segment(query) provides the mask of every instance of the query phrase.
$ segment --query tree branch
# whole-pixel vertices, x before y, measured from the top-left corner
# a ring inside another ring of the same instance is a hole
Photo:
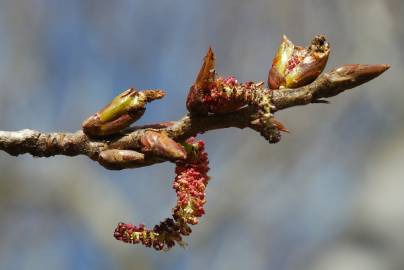
[[[74,133],[44,133],[27,129],[14,132],[0,131],[0,149],[14,156],[27,153],[37,157],[48,157],[56,155],[64,155],[68,156],[85,155],[94,160],[99,162],[100,152],[111,149],[133,150],[145,153],[144,160],[127,167],[138,167],[147,166],[166,161],[169,159],[149,153],[140,142],[146,131],[164,131],[171,139],[181,142],[190,137],[212,130],[234,127],[242,129],[247,127],[257,130],[256,126],[251,123],[257,110],[252,106],[247,106],[238,110],[222,114],[198,115],[189,114],[177,121],[130,128],[108,137],[100,138],[90,138],[80,130]],[[324,98],[329,98],[366,82],[378,76],[388,69],[389,65],[347,65],[319,76],[316,80],[309,85],[294,89],[286,89],[272,90],[262,87],[261,91],[270,101],[273,106],[273,112],[296,106],[319,102]],[[123,169],[123,167],[114,167],[102,165],[110,169]]]

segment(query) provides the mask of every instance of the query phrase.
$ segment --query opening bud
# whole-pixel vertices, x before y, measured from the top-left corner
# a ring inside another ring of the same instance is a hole
[[[268,76],[268,84],[270,89],[295,88],[309,84],[317,78],[325,68],[330,51],[330,47],[324,36],[320,35],[315,36],[307,48],[295,45],[284,35],[281,43],[275,56],[270,70]]]
[[[90,136],[107,136],[116,133],[125,128],[140,118],[144,114],[146,103],[156,99],[162,98],[165,94],[162,90],[147,90],[139,92],[132,88],[130,88],[114,98],[108,105],[84,121],[82,126],[84,133]]]

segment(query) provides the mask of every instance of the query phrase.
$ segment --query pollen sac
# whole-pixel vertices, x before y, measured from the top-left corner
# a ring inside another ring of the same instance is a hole
[[[114,98],[111,103],[83,122],[82,127],[85,134],[95,137],[110,135],[116,133],[125,128],[140,118],[144,114],[146,103],[156,99],[160,99],[165,95],[163,91],[159,90],[147,90],[138,92],[132,88],[130,88]]]
[[[295,88],[309,84],[319,76],[325,67],[327,62],[330,51],[330,47],[324,36],[320,35],[314,37],[310,44],[307,48],[295,45],[284,35],[281,43],[275,56],[270,70],[268,76],[268,84],[270,89]]]

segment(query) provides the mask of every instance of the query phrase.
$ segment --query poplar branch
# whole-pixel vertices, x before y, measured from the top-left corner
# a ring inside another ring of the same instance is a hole
[[[251,122],[257,109],[249,105],[238,110],[222,114],[200,115],[189,114],[176,121],[129,128],[111,136],[102,138],[93,138],[86,135],[80,130],[74,133],[57,132],[53,133],[45,133],[27,129],[13,132],[7,131],[0,131],[0,149],[14,156],[27,153],[37,157],[48,157],[58,155],[74,156],[85,155],[98,162],[101,152],[113,149],[134,150],[145,154],[144,159],[135,164],[131,164],[130,168],[147,166],[169,160],[146,151],[141,143],[141,139],[145,132],[150,130],[157,131],[165,131],[169,137],[177,142],[181,142],[191,137],[211,130],[228,128],[233,127],[242,129],[247,127],[257,129]],[[329,98],[366,82],[378,76],[388,69],[389,65],[346,65],[323,74],[310,84],[299,88],[272,90],[262,87],[262,90],[274,107],[274,112],[296,106],[313,103],[324,102],[322,98]],[[121,167],[110,167],[100,164],[109,169],[125,169]]]

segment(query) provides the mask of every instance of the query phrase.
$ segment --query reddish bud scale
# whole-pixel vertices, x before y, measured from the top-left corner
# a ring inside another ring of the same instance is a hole
[[[204,59],[203,64],[201,68],[193,85],[192,85],[188,94],[186,104],[187,108],[191,113],[204,115],[208,114],[207,108],[204,105],[202,101],[203,96],[209,85],[211,83],[215,80],[215,56],[212,49],[210,47]]]
[[[185,245],[181,237],[189,235],[192,231],[188,224],[198,224],[198,218],[204,214],[203,206],[205,203],[205,189],[209,179],[207,173],[209,169],[207,153],[204,150],[204,145],[203,141],[197,141],[193,138],[187,140],[187,144],[192,145],[192,152],[187,154],[187,158],[176,162],[176,177],[174,181],[173,186],[177,194],[177,204],[173,209],[173,219],[168,218],[161,222],[152,229],[148,229],[142,224],[136,226],[131,224],[119,223],[115,230],[114,235],[115,238],[126,243],[137,244],[142,244],[147,247],[152,247],[157,250],[169,249],[176,244],[183,246]]]

